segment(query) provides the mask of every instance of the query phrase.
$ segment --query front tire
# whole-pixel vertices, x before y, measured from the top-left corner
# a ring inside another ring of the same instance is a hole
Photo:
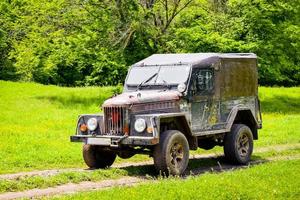
[[[164,175],[168,176],[169,174],[174,175],[179,175],[183,174],[187,167],[189,159],[189,146],[186,137],[180,132],[176,130],[169,130],[162,133],[162,134],[160,138],[160,143],[155,146],[154,151],[153,158],[154,156],[154,163],[155,167],[158,171]]]
[[[106,168],[111,166],[115,160],[116,158],[116,154],[112,152],[102,150],[101,147],[93,145],[84,144],[82,152],[83,152],[83,158],[88,167],[93,168]]]
[[[253,137],[251,129],[247,126],[243,124],[234,124],[232,127],[231,132],[226,134],[225,136],[224,143],[224,150],[225,158],[229,161],[236,164],[247,164],[250,160],[253,150]]]

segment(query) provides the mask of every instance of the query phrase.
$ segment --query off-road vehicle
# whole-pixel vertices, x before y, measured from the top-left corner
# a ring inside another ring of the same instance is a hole
[[[90,114],[80,115],[78,120],[76,134],[70,138],[72,142],[83,142],[83,157],[86,164],[92,168],[105,168],[112,165],[117,155],[122,158],[128,158],[136,154],[148,154],[153,157],[155,168],[162,173],[176,175],[182,174],[187,167],[189,158],[189,150],[195,150],[199,147],[208,150],[217,145],[224,147],[225,158],[236,164],[248,164],[253,150],[253,140],[258,139],[258,131],[262,126],[260,107],[258,96],[257,63],[257,56],[251,53],[235,54],[207,53],[195,53],[191,54],[155,54],[131,66],[127,75],[122,94],[116,95],[105,101],[102,106],[103,114]]]

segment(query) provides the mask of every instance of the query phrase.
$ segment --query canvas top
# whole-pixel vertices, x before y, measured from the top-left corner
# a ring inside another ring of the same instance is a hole
[[[204,62],[214,61],[221,58],[239,58],[252,59],[256,59],[257,57],[255,54],[251,53],[187,53],[183,54],[154,54],[134,64],[134,66],[160,65],[181,64],[188,64],[192,65],[197,64]]]

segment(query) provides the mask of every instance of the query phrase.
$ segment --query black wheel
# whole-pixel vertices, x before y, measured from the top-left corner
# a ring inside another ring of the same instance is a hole
[[[236,164],[247,164],[250,160],[253,150],[253,136],[251,131],[249,127],[243,124],[234,124],[232,127],[231,132],[225,135],[224,146],[224,151],[225,157],[227,160]]]
[[[116,156],[116,154],[112,152],[102,150],[101,147],[97,146],[84,144],[83,147],[83,158],[86,164],[91,168],[106,168],[111,166],[115,160]]]
[[[185,170],[187,167],[189,159],[189,146],[186,137],[180,132],[176,130],[168,130],[163,133],[160,138],[160,143],[155,146],[153,154],[155,168],[163,175],[179,175],[183,174]]]

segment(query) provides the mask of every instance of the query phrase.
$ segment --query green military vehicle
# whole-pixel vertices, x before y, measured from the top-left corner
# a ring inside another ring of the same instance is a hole
[[[162,173],[176,175],[183,174],[188,165],[189,155],[189,150],[196,150],[197,148],[210,149],[217,145],[224,147],[225,158],[232,163],[241,164],[248,164],[253,150],[253,140],[258,139],[258,131],[262,126],[262,122],[258,95],[257,58],[255,54],[247,53],[234,54],[210,53],[194,53],[190,54],[155,54],[131,66],[127,76],[122,94],[114,96],[104,102],[102,106],[103,114],[90,114],[80,115],[78,120],[76,134],[70,137],[72,142],[83,142],[83,159],[90,168],[105,168],[112,165],[117,155],[122,158],[129,158],[136,154],[147,154],[154,158],[154,167]]]

